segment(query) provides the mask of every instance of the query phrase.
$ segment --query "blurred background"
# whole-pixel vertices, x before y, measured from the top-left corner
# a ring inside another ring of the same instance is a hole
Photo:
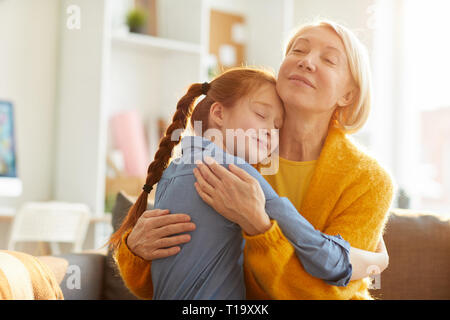
[[[141,0],[0,0],[0,249],[6,249],[14,216],[26,203],[54,201],[86,205],[90,212],[89,226],[84,244],[84,248],[99,248],[111,233],[110,214],[118,191],[122,190],[131,196],[140,194],[148,165],[153,158],[159,139],[176,107],[176,103],[191,83],[206,81],[226,68],[243,65],[265,66],[277,72],[283,57],[284,43],[294,27],[320,17],[334,20],[352,29],[367,47],[371,56],[374,90],[374,103],[368,123],[353,137],[390,172],[396,184],[396,193],[392,206],[449,215],[450,207],[450,43],[448,39],[450,2],[446,0]]]

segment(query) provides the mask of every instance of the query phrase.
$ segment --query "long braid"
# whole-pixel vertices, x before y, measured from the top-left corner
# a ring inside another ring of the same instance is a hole
[[[181,140],[180,136],[177,141],[172,141],[172,133],[176,130],[185,129],[188,121],[191,116],[195,102],[205,89],[203,84],[196,83],[191,85],[186,93],[179,101],[177,105],[177,109],[172,119],[172,122],[166,130],[165,135],[160,141],[158,149],[153,160],[149,166],[147,172],[146,184],[134,205],[129,210],[127,215],[119,228],[110,238],[108,242],[111,246],[113,250],[117,249],[121,241],[123,236],[127,231],[135,226],[140,216],[144,213],[147,208],[148,199],[148,195],[155,184],[160,180],[163,173],[167,167],[174,148]]]

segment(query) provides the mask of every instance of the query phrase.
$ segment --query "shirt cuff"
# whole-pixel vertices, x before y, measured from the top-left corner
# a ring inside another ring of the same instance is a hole
[[[321,233],[324,237],[332,241],[340,246],[345,250],[346,254],[342,256],[344,257],[343,263],[344,265],[344,270],[341,274],[337,276],[337,280],[325,280],[326,284],[343,287],[347,286],[350,281],[352,274],[352,266],[350,260],[350,244],[339,235],[334,236]]]
[[[249,235],[242,230],[243,238],[244,238],[249,249],[257,250],[262,251],[267,251],[273,244],[282,240],[286,240],[286,243],[290,243],[286,239],[281,230],[276,220],[270,220],[271,224],[270,229],[263,233],[255,235]]]

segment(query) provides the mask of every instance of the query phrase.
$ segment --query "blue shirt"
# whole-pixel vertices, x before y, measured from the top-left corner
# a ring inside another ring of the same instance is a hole
[[[293,246],[300,261],[307,272],[313,276],[325,280],[329,285],[346,286],[350,280],[352,272],[349,256],[350,245],[338,235],[330,236],[317,230],[301,215],[287,198],[278,196],[270,185],[255,168],[241,158],[228,154],[210,140],[197,136],[188,136],[181,139],[182,157],[173,160],[163,174],[157,186],[155,197],[155,208],[169,209],[171,213],[185,213],[191,215],[191,221],[196,224],[196,230],[191,233],[191,241],[182,245],[179,254],[165,258],[153,260],[151,266],[152,279],[154,290],[153,299],[231,299],[240,300],[245,299],[245,285],[243,273],[243,253],[244,241],[240,227],[222,216],[200,198],[194,186],[196,180],[192,170],[196,167],[195,160],[202,160],[208,155],[224,166],[233,163],[243,169],[259,182],[266,198],[265,209],[270,218],[276,220],[283,233]]]

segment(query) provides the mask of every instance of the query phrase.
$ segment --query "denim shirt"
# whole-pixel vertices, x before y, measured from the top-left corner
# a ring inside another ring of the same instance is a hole
[[[243,169],[259,182],[266,198],[265,209],[270,218],[276,220],[283,233],[295,249],[296,254],[306,271],[313,276],[322,279],[331,285],[346,286],[350,280],[352,273],[352,268],[349,257],[350,245],[338,235],[333,237],[317,230],[301,215],[287,198],[278,196],[270,185],[255,168],[242,159],[225,152],[210,140],[197,136],[189,136],[181,138],[182,156],[173,160],[163,174],[157,186],[155,198],[155,208],[169,209],[171,213],[187,213],[196,225],[196,230],[190,233],[191,239],[188,243],[182,244],[180,252],[173,256],[152,261],[151,270],[154,293],[153,299],[231,299],[240,300],[245,299],[245,285],[243,273],[243,250],[245,242],[240,227],[222,216],[200,198],[194,186],[196,180],[192,170],[196,167],[195,160],[203,160],[208,155],[225,167],[232,163]]]

